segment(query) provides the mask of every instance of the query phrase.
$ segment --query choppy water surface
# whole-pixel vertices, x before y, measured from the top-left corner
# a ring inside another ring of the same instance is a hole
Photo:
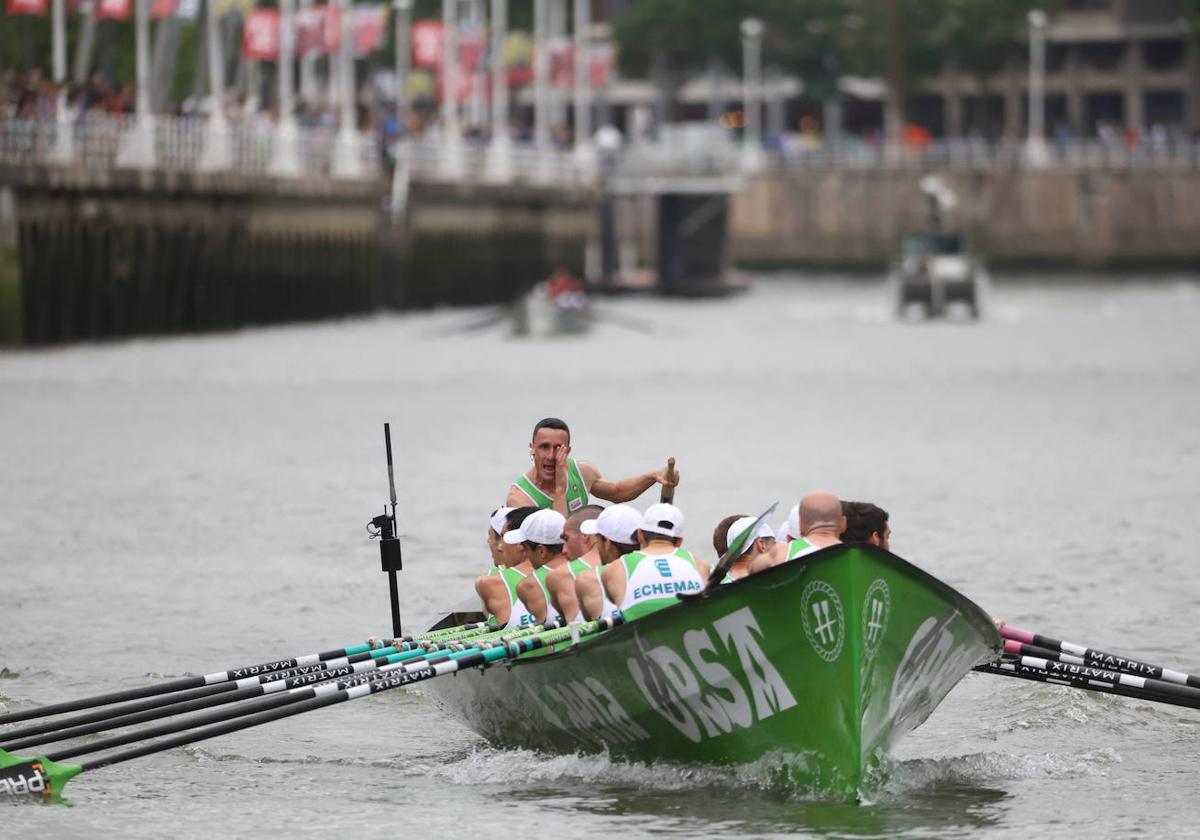
[[[985,323],[894,323],[879,287],[833,279],[762,280],[751,294],[724,302],[603,301],[608,313],[653,323],[657,335],[609,325],[580,340],[516,341],[499,332],[444,336],[471,313],[441,312],[0,356],[0,703],[42,702],[354,642],[387,629],[386,582],[362,527],[387,498],[380,424],[393,422],[405,557],[403,611],[414,620],[466,595],[483,566],[485,518],[525,462],[530,425],[550,413],[572,423],[576,453],[615,478],[679,459],[692,546],[705,545],[716,520],[820,487],[879,503],[891,511],[895,550],[1016,624],[1200,672],[1200,581],[1193,534],[1200,487],[1200,286],[1187,280],[1140,285],[998,286]],[[392,692],[77,777],[69,787],[69,808],[8,807],[2,824],[33,836],[208,836],[213,829],[373,836],[638,835],[1103,835],[1200,833],[1200,712],[974,674],[900,748],[886,783],[859,806],[818,802],[778,784],[769,770],[651,767],[490,749],[416,693]]]

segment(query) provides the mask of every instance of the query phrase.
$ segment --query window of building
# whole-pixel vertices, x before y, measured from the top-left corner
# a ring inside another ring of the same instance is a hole
[[[1152,90],[1146,92],[1144,96],[1144,110],[1146,123],[1149,128],[1158,125],[1170,128],[1183,126],[1185,117],[1185,96],[1182,90]]]
[[[1152,71],[1172,71],[1180,69],[1183,65],[1185,60],[1185,46],[1182,38],[1173,40],[1155,40],[1143,42],[1140,46],[1142,61],[1145,67]]]
[[[1085,132],[1090,136],[1101,136],[1107,139],[1120,134],[1124,127],[1124,102],[1121,92],[1087,94],[1084,99]]]
[[[1081,62],[1085,68],[1102,71],[1113,71],[1119,69],[1124,58],[1126,49],[1126,44],[1122,42],[1095,42],[1079,44],[1078,49]]]

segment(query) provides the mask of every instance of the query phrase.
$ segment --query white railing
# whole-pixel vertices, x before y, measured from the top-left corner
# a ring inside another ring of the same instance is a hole
[[[122,152],[138,130],[137,117],[125,115],[90,114],[72,123],[64,123],[73,131],[69,156],[63,156],[58,144],[60,124],[56,119],[26,120],[11,118],[0,121],[0,164],[74,166],[97,171],[123,168]],[[214,142],[205,118],[199,117],[154,117],[153,122],[153,156],[145,167],[165,171],[224,171],[247,175],[277,174],[272,165],[276,139],[276,126],[266,118],[253,117],[228,121],[222,142],[229,154],[222,164],[215,167],[202,163],[207,145]],[[292,175],[302,178],[334,178],[335,127],[296,127],[298,170]],[[354,144],[358,165],[357,179],[372,180],[380,177],[381,163],[375,134],[361,133]]]

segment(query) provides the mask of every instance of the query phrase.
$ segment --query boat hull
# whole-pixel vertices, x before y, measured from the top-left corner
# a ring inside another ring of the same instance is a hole
[[[492,744],[558,752],[606,752],[617,758],[731,764],[778,761],[790,780],[799,786],[849,798],[856,795],[869,768],[903,735],[922,723],[970,668],[999,655],[1001,640],[988,615],[961,594],[894,555],[871,547],[836,546],[721,588],[704,600],[682,603],[582,642],[522,657],[513,663],[430,681],[426,690]]]

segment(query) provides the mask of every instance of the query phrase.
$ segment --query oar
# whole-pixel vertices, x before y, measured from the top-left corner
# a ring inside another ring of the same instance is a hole
[[[192,677],[42,706],[22,711],[0,715],[0,725],[127,701],[192,689],[210,687],[248,677],[316,664],[326,660],[367,652],[372,649],[372,644],[360,644],[316,654],[278,660]]]
[[[1081,657],[1092,665],[1107,668],[1113,668],[1130,673],[1193,687],[1200,688],[1200,677],[1192,676],[1178,671],[1089,648],[1085,646],[1059,640],[1006,625],[999,631],[1004,638],[1052,650],[1056,650]]]
[[[661,490],[660,497],[660,501],[664,503],[673,503],[675,488],[674,484],[669,485],[664,483]],[[669,457],[667,462],[666,477],[672,483],[675,479],[675,457]]]
[[[10,750],[52,742],[243,700],[370,670],[386,665],[432,656],[443,651],[462,651],[474,646],[487,648],[554,627],[535,627],[506,633],[499,631],[482,638],[435,643],[403,645],[404,651],[392,646],[310,665],[305,668],[248,678],[225,684],[221,693],[191,697],[194,691],[103,709],[82,715],[0,733],[0,747]]]
[[[1048,666],[1079,669],[1076,673],[1066,670],[1048,670],[1029,663],[1032,657],[1021,657],[1021,661],[1015,662],[1003,661],[998,663],[976,666],[974,670],[985,673],[1013,677],[1118,695],[1136,699],[1192,708],[1200,708],[1200,698],[1185,697],[1140,687],[1135,681],[1145,679],[1109,670],[1069,665],[1043,660]],[[1183,690],[1178,685],[1166,684],[1177,690]]]
[[[702,591],[690,593],[680,593],[676,596],[681,600],[692,600],[705,597],[720,586],[722,581],[740,554],[745,542],[755,534],[760,524],[775,511],[778,502],[774,502],[769,508],[759,515],[753,524],[734,539],[711,572],[705,587]]]
[[[427,660],[414,667],[399,664],[371,674],[366,681],[360,676],[326,686],[312,689],[312,696],[279,707],[260,709],[226,720],[206,716],[177,724],[177,732],[170,737],[125,751],[74,764],[65,764],[48,757],[19,757],[0,751],[0,794],[21,795],[33,794],[46,799],[59,798],[67,781],[77,774],[236,731],[348,700],[354,699],[478,665],[485,667],[495,662],[519,656],[523,653],[571,639],[574,634],[589,635],[608,629],[622,621],[618,615],[580,625],[546,632],[486,650],[475,650],[434,663]],[[111,738],[89,744],[92,751],[112,748]]]

